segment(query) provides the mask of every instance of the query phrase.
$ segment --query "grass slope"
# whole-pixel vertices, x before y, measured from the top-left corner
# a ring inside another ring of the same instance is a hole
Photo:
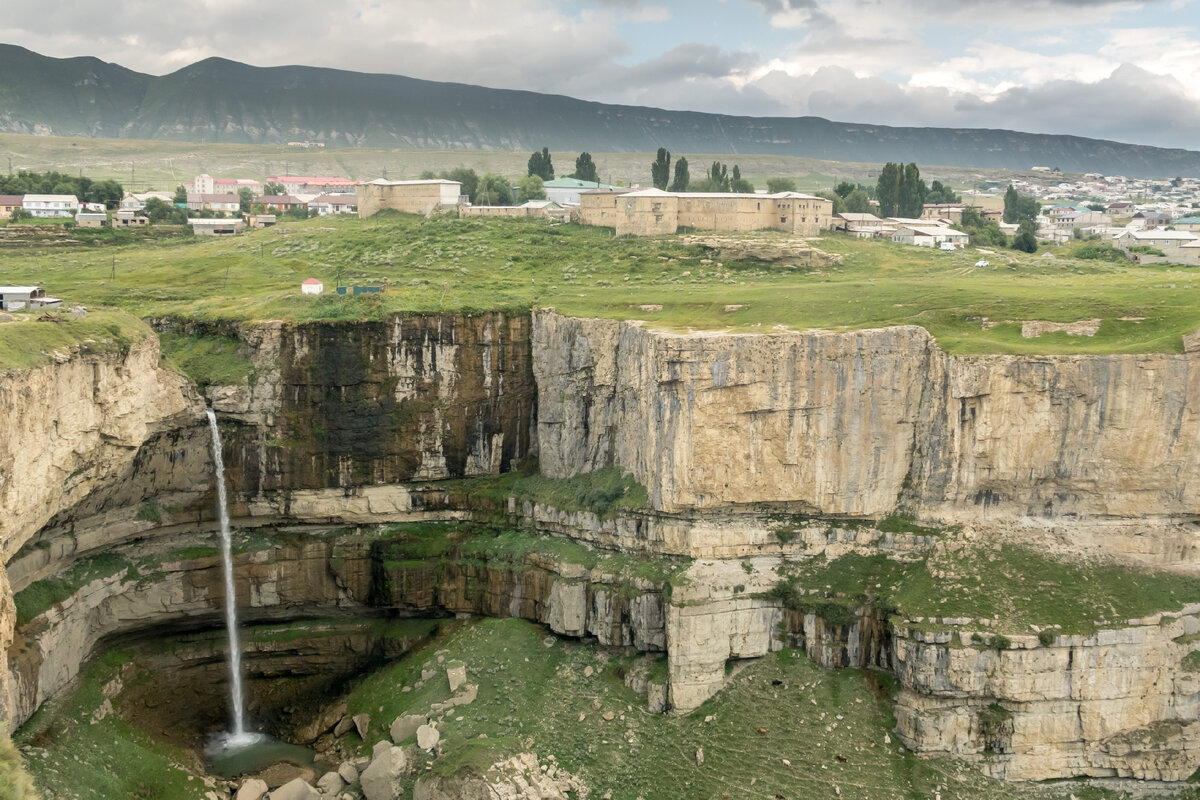
[[[141,800],[201,800],[209,787],[192,776],[182,765],[193,761],[188,755],[162,743],[111,713],[98,720],[96,712],[106,701],[103,686],[118,676],[129,654],[113,650],[90,664],[73,687],[43,704],[35,715],[13,736],[16,745],[33,747],[25,764],[44,800],[111,800],[115,798],[137,798]]]
[[[1057,626],[1058,632],[1084,634],[1106,626],[1121,626],[1132,620],[1163,612],[1175,612],[1200,597],[1200,579],[1192,576],[1132,568],[1109,562],[1060,560],[1039,551],[1012,544],[985,546],[952,544],[943,551],[914,562],[900,562],[881,554],[872,556],[850,553],[829,561],[823,555],[809,561],[789,564],[786,580],[770,593],[798,611],[823,606],[830,600],[856,607],[868,599],[908,619],[957,617],[993,619],[991,629],[998,633],[1032,634],[1031,626]]]
[[[1096,353],[1181,352],[1181,335],[1200,328],[1200,271],[1181,267],[1124,265],[1062,258],[1050,260],[1007,253],[990,257],[994,265],[975,269],[976,252],[944,252],[828,235],[820,246],[843,257],[840,264],[824,269],[789,268],[750,261],[724,261],[675,237],[614,239],[609,230],[520,220],[430,219],[391,213],[368,219],[324,219],[288,224],[222,241],[159,241],[138,246],[80,248],[61,254],[0,253],[0,282],[37,282],[70,300],[119,306],[139,316],[178,315],[203,319],[359,320],[384,318],[388,313],[475,312],[500,309],[523,313],[532,307],[552,306],[569,315],[640,319],[660,328],[769,332],[775,328],[850,330],[902,324],[923,325],[951,353]],[[1020,337],[1021,321],[1034,319],[1064,322],[1095,318],[1104,320],[1094,338],[1053,333],[1029,340]],[[339,275],[344,283],[387,285],[384,295],[301,297],[298,284],[312,275],[333,286]],[[745,234],[752,241],[780,239],[775,233]],[[984,330],[984,318],[999,324]]]
[[[65,353],[78,346],[86,353],[105,353],[127,351],[130,345],[153,334],[145,323],[119,310],[106,309],[91,312],[85,319],[72,319],[60,310],[50,312],[61,322],[41,322],[36,319],[42,312],[12,314],[13,321],[0,321],[0,370],[12,368],[25,369],[52,362],[56,353]],[[0,276],[0,284],[7,283],[7,276]]]
[[[648,714],[643,698],[626,688],[618,675],[626,662],[583,646],[547,637],[541,628],[519,620],[484,620],[445,628],[447,632],[422,650],[370,676],[348,696],[349,713],[370,713],[371,725],[363,751],[387,736],[387,725],[401,713],[421,713],[450,695],[444,665],[455,660],[466,663],[469,682],[480,684],[475,703],[455,709],[441,729],[444,754],[431,765],[439,775],[485,767],[509,754],[531,750],[544,761],[552,754],[561,766],[586,780],[594,797],[704,800],[708,798],[840,797],[849,800],[956,798],[1091,798],[1117,796],[1071,783],[1045,787],[1007,784],[985,778],[975,768],[950,759],[920,759],[904,749],[889,732],[893,725],[890,696],[877,675],[853,670],[826,671],[815,665],[802,652],[787,650],[756,661],[733,677],[728,689],[686,717]],[[434,677],[420,683],[422,669],[434,670]],[[695,763],[702,748],[703,765]]]

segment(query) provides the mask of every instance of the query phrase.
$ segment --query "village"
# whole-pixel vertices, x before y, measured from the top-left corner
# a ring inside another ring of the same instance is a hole
[[[0,221],[73,221],[79,228],[140,228],[152,224],[151,208],[168,208],[198,236],[229,236],[278,223],[279,219],[355,215],[363,219],[384,210],[423,215],[454,213],[463,218],[533,218],[611,228],[616,236],[651,236],[696,231],[735,232],[774,230],[805,238],[830,233],[942,250],[959,250],[972,244],[962,220],[968,211],[1011,237],[1019,227],[998,207],[1005,191],[1014,190],[1037,201],[1036,234],[1044,257],[1053,257],[1053,248],[1086,239],[1119,249],[1133,262],[1200,264],[1200,179],[1144,180],[1089,174],[1076,181],[1052,183],[1039,176],[964,190],[962,203],[924,203],[920,217],[882,216],[869,212],[835,211],[831,197],[794,192],[684,192],[610,184],[567,177],[542,182],[540,196],[511,205],[473,204],[459,181],[442,178],[358,181],[347,177],[272,175],[263,182],[248,178],[218,178],[201,173],[174,193],[159,191],[126,194],[114,210],[67,194],[0,195]],[[61,305],[37,286],[0,287],[0,311]],[[324,288],[316,279],[302,287],[306,294],[320,293]],[[342,292],[372,291],[372,287],[337,287]],[[1034,167],[1032,173],[1048,173],[1051,169]]]

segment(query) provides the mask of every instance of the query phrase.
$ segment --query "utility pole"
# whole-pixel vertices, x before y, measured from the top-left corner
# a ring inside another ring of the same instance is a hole
[[[223,291],[227,287],[229,271],[230,267],[230,260],[227,260],[227,264],[224,281],[223,286]]]
[[[110,276],[110,280],[115,280],[115,253],[112,257],[112,267]]]

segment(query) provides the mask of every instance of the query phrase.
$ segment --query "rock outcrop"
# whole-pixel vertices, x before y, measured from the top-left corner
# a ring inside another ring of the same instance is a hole
[[[819,514],[881,517],[903,504],[929,519],[1061,527],[1083,544],[1150,562],[1200,570],[1200,535],[1191,523],[1200,507],[1200,360],[1194,354],[1087,356],[948,356],[924,329],[910,326],[845,333],[677,334],[648,330],[637,323],[567,318],[553,313],[537,313],[533,325],[534,370],[538,387],[539,458],[544,473],[560,478],[617,465],[647,486],[652,507],[662,511],[707,510],[766,503]]]
[[[9,370],[0,376],[0,561],[8,562],[28,539],[59,514],[92,497],[102,497],[108,492],[138,494],[136,503],[146,498],[126,485],[141,451],[154,437],[194,421],[200,414],[200,405],[184,379],[160,368],[158,340],[149,332],[123,352],[88,351],[80,347],[61,356],[54,364],[26,370]],[[14,615],[4,568],[0,565],[0,721],[11,719],[11,704],[4,661],[9,648]]]

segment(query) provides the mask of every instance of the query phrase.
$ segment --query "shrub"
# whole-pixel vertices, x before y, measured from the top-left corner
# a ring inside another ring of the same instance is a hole
[[[1011,641],[1008,637],[998,634],[991,638],[990,643],[990,647],[998,651],[1006,650],[1011,647]]]
[[[1038,633],[1038,639],[1041,645],[1049,647],[1053,645],[1057,638],[1056,632],[1049,630],[1044,630]]]

